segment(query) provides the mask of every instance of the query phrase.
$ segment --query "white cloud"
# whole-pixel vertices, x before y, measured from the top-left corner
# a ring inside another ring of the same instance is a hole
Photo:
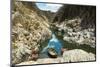
[[[55,12],[63,5],[59,4],[46,4],[47,9],[53,12]]]
[[[46,4],[46,6],[55,7],[53,6],[60,7],[63,5],[59,4]]]

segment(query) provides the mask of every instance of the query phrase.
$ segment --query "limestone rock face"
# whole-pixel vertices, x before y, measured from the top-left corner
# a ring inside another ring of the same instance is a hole
[[[12,13],[12,36],[11,34],[12,38],[12,62],[15,63],[19,63],[23,61],[28,60],[29,55],[30,57],[31,51],[31,50],[36,48],[39,49],[40,47],[40,43],[44,41],[49,38],[50,38],[51,32],[49,29],[48,20],[45,15],[39,13],[41,13],[41,12],[36,6],[34,3],[26,2],[18,2],[14,0],[13,0]],[[24,59],[21,58],[24,57]]]

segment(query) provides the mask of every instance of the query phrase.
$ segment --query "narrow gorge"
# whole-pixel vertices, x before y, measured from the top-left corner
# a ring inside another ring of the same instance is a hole
[[[96,7],[94,6],[90,6],[72,5],[64,4],[59,8],[57,12],[46,11],[44,10],[39,9],[35,2],[28,2],[12,0],[11,19],[12,19],[11,24],[11,48],[12,46],[11,54],[12,60],[11,58],[12,64],[21,65],[40,64],[56,63],[60,63],[67,62],[65,63],[72,62],[76,62],[91,61],[95,61],[96,59]],[[55,37],[58,39],[62,46],[61,51],[62,49],[62,53],[61,56],[58,56],[55,58],[48,57],[47,55],[42,53],[42,50],[47,46],[49,42],[52,37],[52,33],[54,33]]]

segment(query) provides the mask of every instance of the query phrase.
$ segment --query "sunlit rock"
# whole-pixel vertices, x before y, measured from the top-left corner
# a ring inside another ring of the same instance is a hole
[[[91,53],[89,53],[83,50],[79,49],[75,49],[73,50],[65,51],[63,54],[63,58],[62,62],[73,62],[86,61],[95,61],[95,55]]]

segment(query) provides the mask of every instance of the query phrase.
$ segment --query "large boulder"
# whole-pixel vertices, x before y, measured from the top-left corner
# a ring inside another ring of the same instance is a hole
[[[82,62],[87,61],[95,61],[96,59],[94,54],[93,53],[89,53],[83,50],[79,49],[72,49],[74,50],[65,51],[63,54],[63,58],[62,62],[77,62],[84,61]]]

